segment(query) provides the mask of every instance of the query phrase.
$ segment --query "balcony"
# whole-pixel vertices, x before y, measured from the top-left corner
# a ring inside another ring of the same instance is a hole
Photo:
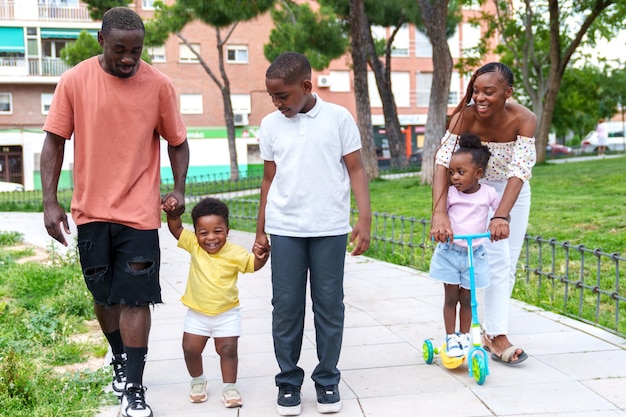
[[[89,17],[89,10],[87,6],[82,4],[74,6],[63,6],[41,5],[38,6],[39,20],[54,21],[89,22],[93,20]]]
[[[51,83],[55,84],[59,78],[70,66],[59,58],[50,58],[45,57],[41,58],[7,58],[0,58],[0,83]]]
[[[0,0],[0,20],[48,21],[79,22],[93,22],[89,15],[89,10],[87,5],[83,4],[55,4],[50,0]]]

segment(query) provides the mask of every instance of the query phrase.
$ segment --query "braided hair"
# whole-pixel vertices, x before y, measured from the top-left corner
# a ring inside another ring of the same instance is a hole
[[[459,146],[453,154],[461,154],[466,153],[471,155],[472,161],[475,165],[483,169],[483,173],[486,169],[491,153],[488,147],[482,144],[480,138],[476,135],[468,133],[462,133],[458,139]]]

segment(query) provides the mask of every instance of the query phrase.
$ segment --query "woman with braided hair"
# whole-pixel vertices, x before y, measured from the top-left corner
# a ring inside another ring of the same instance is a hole
[[[522,349],[513,345],[508,338],[508,322],[510,298],[515,280],[515,270],[525,235],[530,209],[530,184],[531,172],[536,160],[535,138],[536,116],[528,108],[510,100],[513,92],[513,75],[509,66],[497,62],[487,64],[475,71],[468,84],[466,94],[451,116],[448,127],[436,156],[433,183],[433,211],[430,236],[437,242],[453,241],[453,232],[446,208],[449,180],[449,165],[452,154],[458,147],[458,141],[460,133],[469,133],[479,136],[492,153],[481,183],[492,186],[501,195],[501,202],[484,227],[491,232],[492,241],[485,244],[489,260],[490,282],[484,293],[485,316],[483,344],[492,354],[492,359],[508,364],[518,364],[528,357]]]

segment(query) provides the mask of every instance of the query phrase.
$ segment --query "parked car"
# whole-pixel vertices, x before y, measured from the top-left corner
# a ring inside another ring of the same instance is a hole
[[[625,151],[625,140],[623,132],[619,131],[609,131],[607,141],[607,146],[608,150],[615,151]],[[598,137],[596,131],[590,131],[586,136],[581,143],[582,153],[593,153],[597,151],[597,145]]]
[[[24,187],[23,185],[18,183],[6,182],[0,181],[0,192],[13,191],[24,191]]]
[[[423,148],[420,148],[415,152],[410,155],[408,160],[409,166],[416,167],[420,167],[420,169],[422,165],[423,153]]]
[[[559,156],[565,156],[572,155],[574,154],[573,149],[569,147],[564,145],[553,143],[552,144],[548,144],[546,147],[546,155],[554,157]]]

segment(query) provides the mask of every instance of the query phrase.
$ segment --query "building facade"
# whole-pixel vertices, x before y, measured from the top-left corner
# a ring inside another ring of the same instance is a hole
[[[59,57],[61,49],[84,29],[95,37],[101,23],[90,19],[87,6],[78,0],[0,0],[0,181],[20,182],[28,189],[40,189],[39,160],[44,137],[42,127],[59,77],[68,67]],[[153,65],[171,78],[178,94],[180,110],[186,125],[191,149],[190,176],[229,171],[229,157],[222,96],[219,88],[184,41],[192,45],[220,81],[216,29],[195,21],[186,26],[179,36],[171,35],[163,47],[147,48]],[[268,42],[273,23],[268,12],[252,21],[238,23],[224,44],[224,68],[229,80],[237,134],[237,151],[240,168],[259,163],[256,131],[262,118],[275,109],[264,86],[264,74],[269,63],[263,53],[263,46]],[[397,33],[393,46],[392,81],[399,119],[407,135],[407,154],[421,147],[433,74],[431,46],[427,38],[412,26],[405,26]],[[343,105],[356,116],[351,60],[349,54],[333,61],[327,69],[313,74],[314,91],[323,99]],[[464,21],[449,42],[453,58],[457,58],[479,41],[482,29]],[[381,101],[370,73],[370,93],[373,123],[380,158],[385,158],[384,123]],[[450,111],[457,104],[464,91],[464,76],[454,71],[449,99]],[[147,21],[154,16],[154,0],[135,0],[129,5]],[[68,145],[60,186],[71,186],[72,147]],[[391,30],[386,28],[372,28],[375,37],[387,38]],[[167,155],[164,151],[162,176],[170,175]],[[467,17],[479,11],[467,8],[464,13]],[[219,33],[223,40],[229,31],[222,29]]]

